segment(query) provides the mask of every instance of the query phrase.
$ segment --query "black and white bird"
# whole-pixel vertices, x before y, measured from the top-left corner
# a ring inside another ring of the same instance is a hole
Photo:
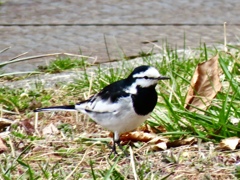
[[[124,133],[129,132],[135,129],[143,123],[150,115],[156,105],[158,97],[155,88],[159,80],[165,80],[170,79],[161,75],[156,68],[149,66],[144,65],[138,67],[134,69],[132,73],[125,79],[120,80],[106,86],[98,93],[86,100],[73,105],[61,106],[49,107],[37,109],[33,112],[50,111],[78,111],[89,116],[92,120],[108,130],[114,132],[113,140],[113,144],[112,151],[117,155],[116,148],[116,143],[122,149],[120,142],[120,135]]]

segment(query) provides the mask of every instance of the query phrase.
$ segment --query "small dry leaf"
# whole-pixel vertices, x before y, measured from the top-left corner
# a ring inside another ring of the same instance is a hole
[[[43,135],[54,135],[59,133],[59,131],[56,127],[56,126],[51,123],[52,124],[50,124],[44,128],[43,129],[42,131]]]
[[[209,59],[209,60],[199,64],[198,65],[192,78],[190,87],[189,88],[186,98],[185,103],[185,108],[192,112],[194,111],[203,114],[203,112],[197,109],[206,110],[207,108],[213,99],[220,90],[222,86],[220,80],[219,76],[220,72],[218,66],[218,56],[214,56],[213,58]]]
[[[4,118],[0,118],[0,132],[4,131],[5,128],[9,126],[14,122],[12,121]]]
[[[151,126],[147,124],[144,124],[140,126],[135,130],[137,131],[141,131],[145,132],[152,133],[154,132],[152,127]]]
[[[139,127],[138,127],[136,131],[141,131],[151,133],[152,133],[167,132],[166,128],[162,126],[155,126],[153,127],[147,124],[145,124],[143,125]]]
[[[7,151],[7,147],[4,143],[2,139],[0,137],[0,154]]]
[[[41,108],[42,107],[42,103],[40,101],[36,101],[35,99],[33,100],[29,103],[29,109],[33,110],[34,109]]]
[[[121,141],[131,141],[135,142],[138,141],[143,142],[147,142],[151,141],[151,143],[158,144],[156,143],[164,142],[168,142],[168,139],[164,138],[166,137],[157,136],[156,134],[141,132],[143,131],[133,131],[135,132],[131,132],[123,134],[120,137]]]
[[[8,138],[8,137],[10,133],[10,131],[3,131],[5,132],[0,132],[0,138],[4,139]]]
[[[62,158],[62,157],[58,155],[53,154],[49,154],[48,156],[48,160],[51,162],[57,162],[63,159]]]
[[[162,142],[155,144],[151,146],[151,149],[155,151],[164,150],[168,149],[167,148],[167,143],[165,142]]]
[[[193,144],[197,142],[197,138],[193,137],[191,137],[184,139],[180,140],[176,140],[171,142],[167,142],[167,146],[168,148],[172,147],[176,147],[185,145],[189,145]]]
[[[28,135],[32,135],[35,131],[34,127],[33,126],[27,118],[26,120],[20,121],[20,124],[24,129]]]
[[[236,137],[232,137],[224,139],[220,142],[219,147],[218,149],[227,150],[235,150],[236,148],[240,143],[240,138]]]

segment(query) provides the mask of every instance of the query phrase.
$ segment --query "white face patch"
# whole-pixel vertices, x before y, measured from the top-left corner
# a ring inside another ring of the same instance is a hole
[[[150,67],[150,68],[143,72],[137,73],[139,74],[135,74],[134,73],[133,78],[142,78],[146,76],[146,77],[153,78],[157,78],[161,76],[157,69],[153,68],[155,67]]]
[[[139,86],[143,88],[145,88],[149,87],[153,85],[155,85],[159,82],[158,81],[157,79],[146,79],[142,78],[140,79],[136,79],[136,80],[131,86],[124,90],[128,93],[133,94],[137,94],[137,86]]]
[[[134,89],[136,89],[137,86],[143,87],[144,88],[149,87],[158,83],[158,79],[156,78],[159,78],[161,76],[157,69],[153,68],[155,67],[150,67],[150,68],[143,72],[137,73],[139,74],[135,74],[134,73],[133,78],[137,78],[134,84],[129,88],[130,92],[134,92],[133,88]]]
[[[136,86],[141,86],[139,87],[145,88],[155,85],[159,82],[158,81],[157,79],[148,79],[140,78],[142,79],[137,79],[135,82]]]

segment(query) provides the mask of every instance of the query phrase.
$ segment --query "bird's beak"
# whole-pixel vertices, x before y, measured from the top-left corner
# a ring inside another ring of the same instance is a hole
[[[159,79],[157,80],[167,80],[171,78],[168,77],[161,76],[157,78]]]

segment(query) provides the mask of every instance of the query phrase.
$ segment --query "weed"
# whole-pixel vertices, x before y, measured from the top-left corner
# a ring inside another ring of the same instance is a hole
[[[38,69],[39,70],[42,72],[49,73],[59,73],[65,70],[76,68],[83,68],[87,66],[88,64],[86,60],[86,58],[77,59],[73,59],[69,57],[59,57],[55,60],[50,62],[48,66],[39,66]]]

